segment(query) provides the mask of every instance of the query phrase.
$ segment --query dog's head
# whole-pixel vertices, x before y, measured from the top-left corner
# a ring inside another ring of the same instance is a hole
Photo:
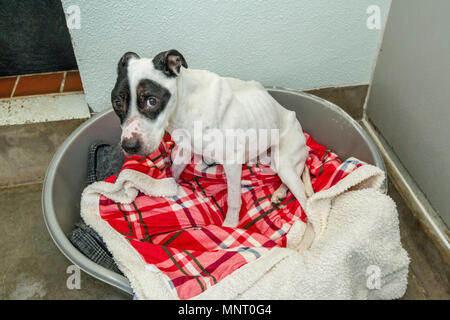
[[[187,64],[183,56],[176,49],[158,53],[153,59],[140,58],[136,53],[130,52],[124,54],[118,63],[116,84],[111,93],[111,98],[113,109],[120,119],[122,128],[121,143],[124,152],[128,155],[147,155],[153,152],[159,145],[168,125],[169,118],[176,104],[177,96],[177,79],[182,67],[187,68]]]

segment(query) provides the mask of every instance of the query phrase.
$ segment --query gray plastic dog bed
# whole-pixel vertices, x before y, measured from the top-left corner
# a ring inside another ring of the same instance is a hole
[[[132,290],[126,278],[91,261],[75,248],[68,239],[68,234],[73,230],[75,223],[80,220],[80,202],[81,194],[86,185],[88,151],[91,144],[100,142],[113,144],[119,141],[121,131],[118,118],[111,109],[100,113],[88,120],[72,133],[61,146],[54,156],[47,171],[42,192],[42,205],[44,218],[49,232],[56,245],[70,261],[92,276],[130,294]],[[282,105],[287,108],[295,111],[305,132],[309,133],[318,143],[322,144],[336,153],[344,159],[352,156],[385,170],[384,163],[374,143],[367,134],[356,121],[334,104],[306,93],[287,89],[275,88],[268,88],[269,93]],[[383,189],[386,191],[386,181]]]

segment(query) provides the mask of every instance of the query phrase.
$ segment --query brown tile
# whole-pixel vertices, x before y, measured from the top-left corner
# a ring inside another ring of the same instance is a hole
[[[60,91],[61,82],[63,77],[63,72],[54,72],[56,73],[42,74],[30,75],[20,76],[20,77],[14,96],[21,96],[43,94],[55,93],[59,93]]]
[[[351,116],[356,119],[361,119],[363,116],[363,110],[364,104],[368,89],[368,85],[358,85],[360,86],[336,87],[324,88],[311,90],[307,91],[307,92],[322,98],[331,102],[339,106]]]
[[[83,88],[79,72],[77,71],[69,71],[71,72],[67,72],[66,78],[65,80],[63,92],[82,91],[83,91]]]
[[[9,98],[13,89],[16,80],[16,76],[11,76],[13,77],[4,77],[0,78],[0,98]]]

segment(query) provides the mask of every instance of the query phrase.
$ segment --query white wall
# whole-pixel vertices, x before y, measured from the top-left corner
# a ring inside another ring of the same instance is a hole
[[[65,11],[70,5],[78,5],[81,11],[81,28],[70,30],[74,49],[84,86],[88,103],[96,111],[110,107],[110,92],[115,82],[116,63],[124,52],[133,50],[141,56],[152,57],[160,51],[176,48],[186,57],[189,67],[210,70],[223,75],[260,81],[264,84],[301,89],[362,84],[368,84],[376,55],[381,30],[368,30],[366,23],[368,16],[366,10],[369,5],[378,5],[381,9],[383,26],[391,0],[295,0],[273,1],[209,1],[205,0],[175,1],[160,1],[62,0]]]

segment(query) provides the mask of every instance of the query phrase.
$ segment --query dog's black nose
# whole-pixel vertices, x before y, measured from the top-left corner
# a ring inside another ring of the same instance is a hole
[[[121,144],[124,151],[130,154],[135,154],[139,151],[140,147],[140,144],[139,139],[126,139],[122,141],[122,144]]]

